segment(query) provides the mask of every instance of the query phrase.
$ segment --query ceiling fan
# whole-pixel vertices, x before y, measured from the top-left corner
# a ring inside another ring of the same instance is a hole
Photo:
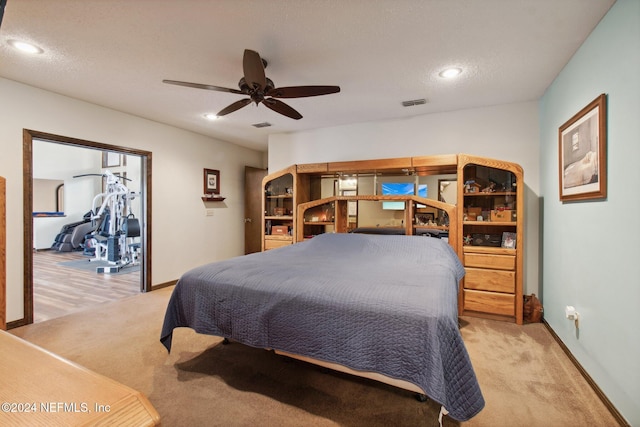
[[[274,111],[296,120],[303,118],[300,113],[277,98],[295,98],[317,96],[340,92],[340,86],[293,86],[276,88],[272,80],[265,76],[266,61],[255,51],[246,49],[244,53],[243,62],[244,77],[238,83],[239,89],[234,89],[204,84],[186,82],[171,80],[163,80],[164,83],[195,88],[225,92],[250,96],[233,103],[218,112],[216,116],[223,116],[235,111],[253,102],[257,105],[262,103],[267,107]]]

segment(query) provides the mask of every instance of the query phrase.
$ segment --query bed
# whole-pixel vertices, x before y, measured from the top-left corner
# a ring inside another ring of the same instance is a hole
[[[225,337],[253,347],[270,349],[348,368],[356,372],[373,372],[414,385],[427,396],[437,402],[456,420],[465,421],[477,414],[484,406],[484,400],[458,327],[458,284],[464,274],[464,269],[452,248],[442,239],[418,236],[327,233],[297,244],[208,264],[188,271],[179,280],[168,304],[160,340],[170,352],[174,328],[188,327],[199,333]]]

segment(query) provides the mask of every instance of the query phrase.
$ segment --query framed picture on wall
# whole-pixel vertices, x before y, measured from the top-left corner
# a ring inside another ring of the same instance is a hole
[[[105,168],[110,168],[117,167],[121,166],[121,158],[122,156],[118,153],[106,151],[102,153],[102,167]]]
[[[207,195],[211,194],[220,195],[220,172],[217,170],[208,169],[204,168],[204,194]]]
[[[601,94],[559,128],[559,194],[561,202],[570,201],[606,198],[606,163],[607,132],[606,127],[606,94]]]

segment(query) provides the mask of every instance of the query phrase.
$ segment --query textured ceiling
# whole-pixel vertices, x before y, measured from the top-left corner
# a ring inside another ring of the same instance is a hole
[[[391,119],[484,106],[537,100],[616,0],[181,0],[8,0],[0,32],[0,76],[47,90],[256,149],[266,150],[268,135],[354,123]],[[278,86],[311,85],[340,85],[341,93],[324,96],[284,100],[305,117],[298,121],[282,116],[261,105],[251,105],[211,123],[203,118],[204,113],[215,113],[244,96],[162,84],[163,78],[236,88],[242,73],[243,49],[254,49],[269,62],[265,73]],[[13,38],[38,44],[45,52],[39,55],[21,55],[6,43]],[[461,66],[465,72],[455,80],[441,80],[436,74],[447,66]],[[401,101],[426,98],[426,105],[402,108]],[[274,126],[258,129],[250,125],[268,120]]]

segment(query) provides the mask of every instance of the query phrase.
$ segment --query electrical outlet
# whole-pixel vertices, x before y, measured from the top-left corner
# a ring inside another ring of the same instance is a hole
[[[214,209],[206,209],[205,211],[205,215],[208,216],[213,216],[214,214]]]
[[[566,318],[570,320],[574,320],[577,318],[577,314],[575,308],[572,306],[566,306],[565,309],[565,314]]]

